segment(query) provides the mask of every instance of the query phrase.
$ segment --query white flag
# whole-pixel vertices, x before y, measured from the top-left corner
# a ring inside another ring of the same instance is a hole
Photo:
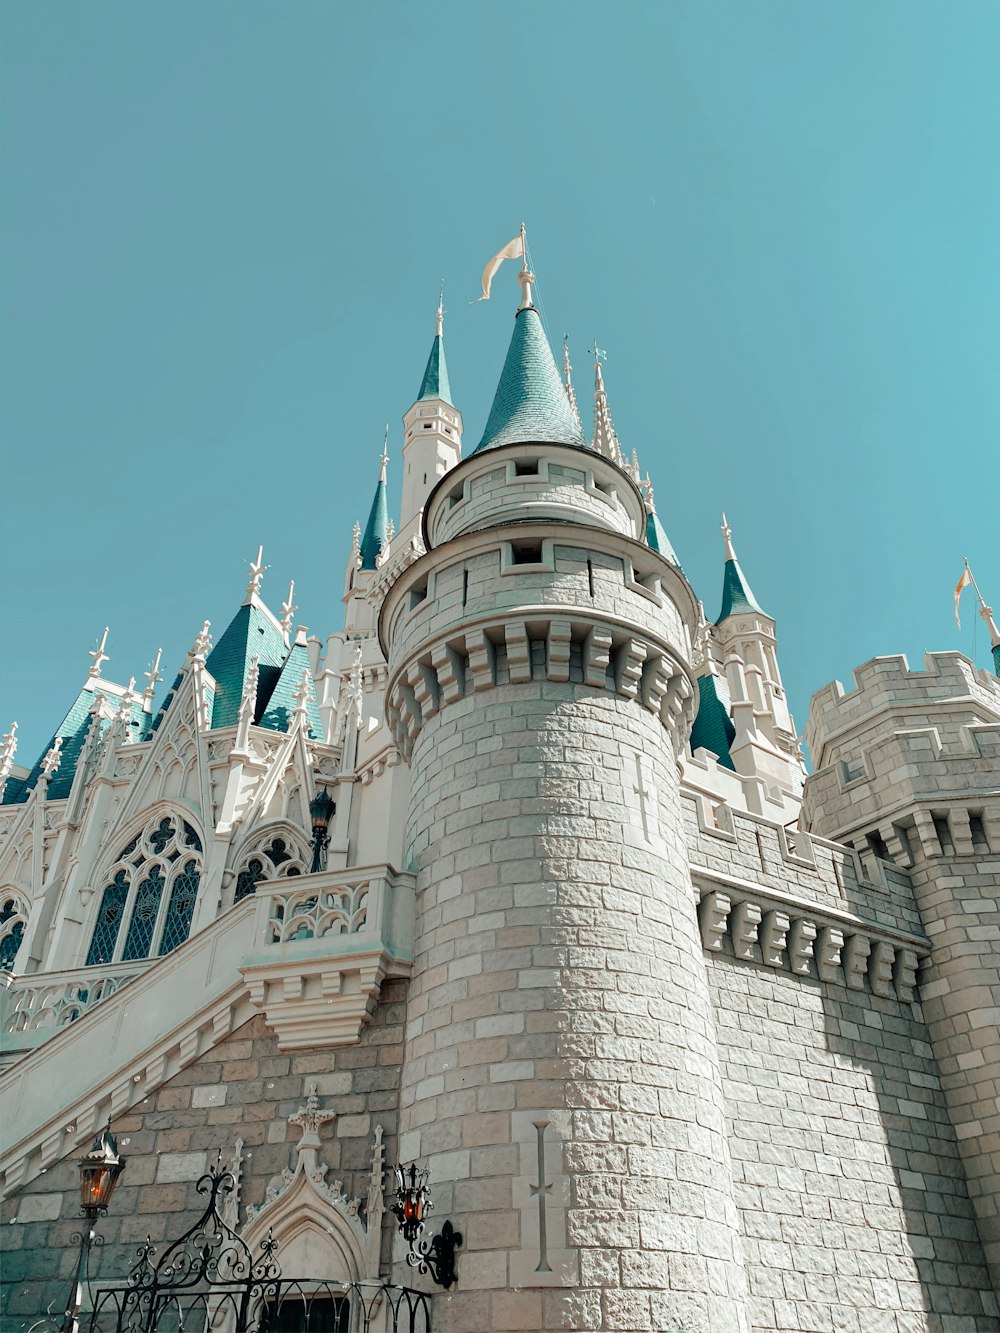
[[[970,569],[966,567],[956,587],[954,596],[955,600],[955,614],[956,624],[959,629],[961,628],[959,609],[960,596],[964,588],[971,585],[973,581]]]
[[[492,281],[503,260],[520,258],[524,256],[523,236],[518,235],[492,257],[484,269],[482,277],[482,295],[478,300],[489,300]]]

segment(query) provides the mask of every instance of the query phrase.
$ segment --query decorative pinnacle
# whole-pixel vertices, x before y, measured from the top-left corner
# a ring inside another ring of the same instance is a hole
[[[353,527],[351,555],[351,559],[355,564],[360,555],[361,527],[360,522],[356,520]]]
[[[307,715],[308,703],[312,690],[309,669],[304,668],[298,685],[293,695],[295,706],[293,712],[294,716],[305,719]]]
[[[57,736],[53,745],[46,754],[42,763],[41,774],[47,782],[58,771],[61,761],[61,748],[64,740],[61,736]]]
[[[294,585],[294,581],[290,580],[287,597],[281,608],[281,615],[280,622],[283,634],[287,637],[290,633],[294,615],[299,608],[293,603]]]
[[[211,622],[206,619],[189,652],[189,660],[204,662],[212,647],[211,638],[209,631]]]
[[[88,654],[93,660],[88,672],[88,679],[93,680],[100,677],[102,664],[110,659],[104,652],[110,628],[105,627],[99,643],[95,650],[91,650]]]
[[[254,654],[251,659],[250,665],[243,688],[239,713],[239,720],[242,721],[247,718],[252,721],[256,705],[259,674],[259,655]]]
[[[143,697],[146,702],[151,701],[157,684],[162,680],[159,670],[162,654],[162,648],[158,648],[156,655],[149,668],[144,674],[148,682],[146,687],[143,692]]]
[[[436,337],[443,337],[443,318],[445,313],[443,303],[444,277],[440,281],[440,286],[439,301],[436,314]]]
[[[721,531],[724,540],[725,548],[725,560],[736,560],[736,556],[732,541],[732,530],[727,520],[725,512],[723,511]]]
[[[383,450],[380,459],[380,472],[379,481],[383,483],[386,481],[387,472],[389,424],[385,423]]]
[[[246,597],[248,601],[259,594],[264,573],[270,566],[263,563],[263,547],[261,543],[258,549],[256,560],[251,562],[248,571],[251,576],[246,589]]]
[[[11,771],[18,743],[16,733],[19,725],[15,720],[11,725],[9,732],[5,733],[0,741],[0,781],[6,779]]]
[[[568,344],[568,333],[564,333],[563,350],[563,363],[565,390],[570,407],[577,425],[582,430],[582,426],[578,404],[571,378],[572,370]]]

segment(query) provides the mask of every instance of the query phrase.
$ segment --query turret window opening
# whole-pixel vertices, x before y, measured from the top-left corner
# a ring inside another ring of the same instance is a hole
[[[85,965],[90,966],[164,955],[185,942],[189,935],[200,881],[203,848],[199,835],[189,823],[174,816],[156,818],[124,848],[111,870],[101,898]]]
[[[23,938],[26,921],[26,913],[22,905],[16,897],[4,894],[0,899],[0,971],[11,972]]]

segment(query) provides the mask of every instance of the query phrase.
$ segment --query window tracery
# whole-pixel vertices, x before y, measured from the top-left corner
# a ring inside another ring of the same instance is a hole
[[[234,902],[238,902],[255,892],[257,884],[261,881],[284,877],[293,877],[307,873],[306,858],[302,850],[286,832],[262,838],[257,847],[247,854],[243,866],[237,876]]]
[[[188,939],[200,880],[203,846],[197,831],[186,821],[175,816],[160,816],[153,819],[121,852],[109,875],[103,892],[86,961],[86,966],[165,955]]]
[[[0,971],[11,971],[23,938],[26,922],[26,912],[23,905],[15,895],[7,893],[0,893]]]

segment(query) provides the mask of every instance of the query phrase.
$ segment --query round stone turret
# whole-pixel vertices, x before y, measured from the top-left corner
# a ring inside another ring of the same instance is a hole
[[[698,607],[681,572],[639,540],[644,518],[638,490],[623,470],[583,448],[520,441],[476,454],[443,479],[428,501],[424,522],[428,552],[396,581],[383,604],[379,633],[389,662],[387,713],[395,738],[412,766],[406,865],[417,872],[417,921],[401,1099],[401,1157],[430,1167],[437,1217],[449,1217],[464,1236],[457,1290],[435,1303],[435,1328],[490,1331],[684,1328],[699,1333],[745,1330],[743,1279],[711,1008],[681,825],[676,754],[690,733],[696,691],[688,662]]]

